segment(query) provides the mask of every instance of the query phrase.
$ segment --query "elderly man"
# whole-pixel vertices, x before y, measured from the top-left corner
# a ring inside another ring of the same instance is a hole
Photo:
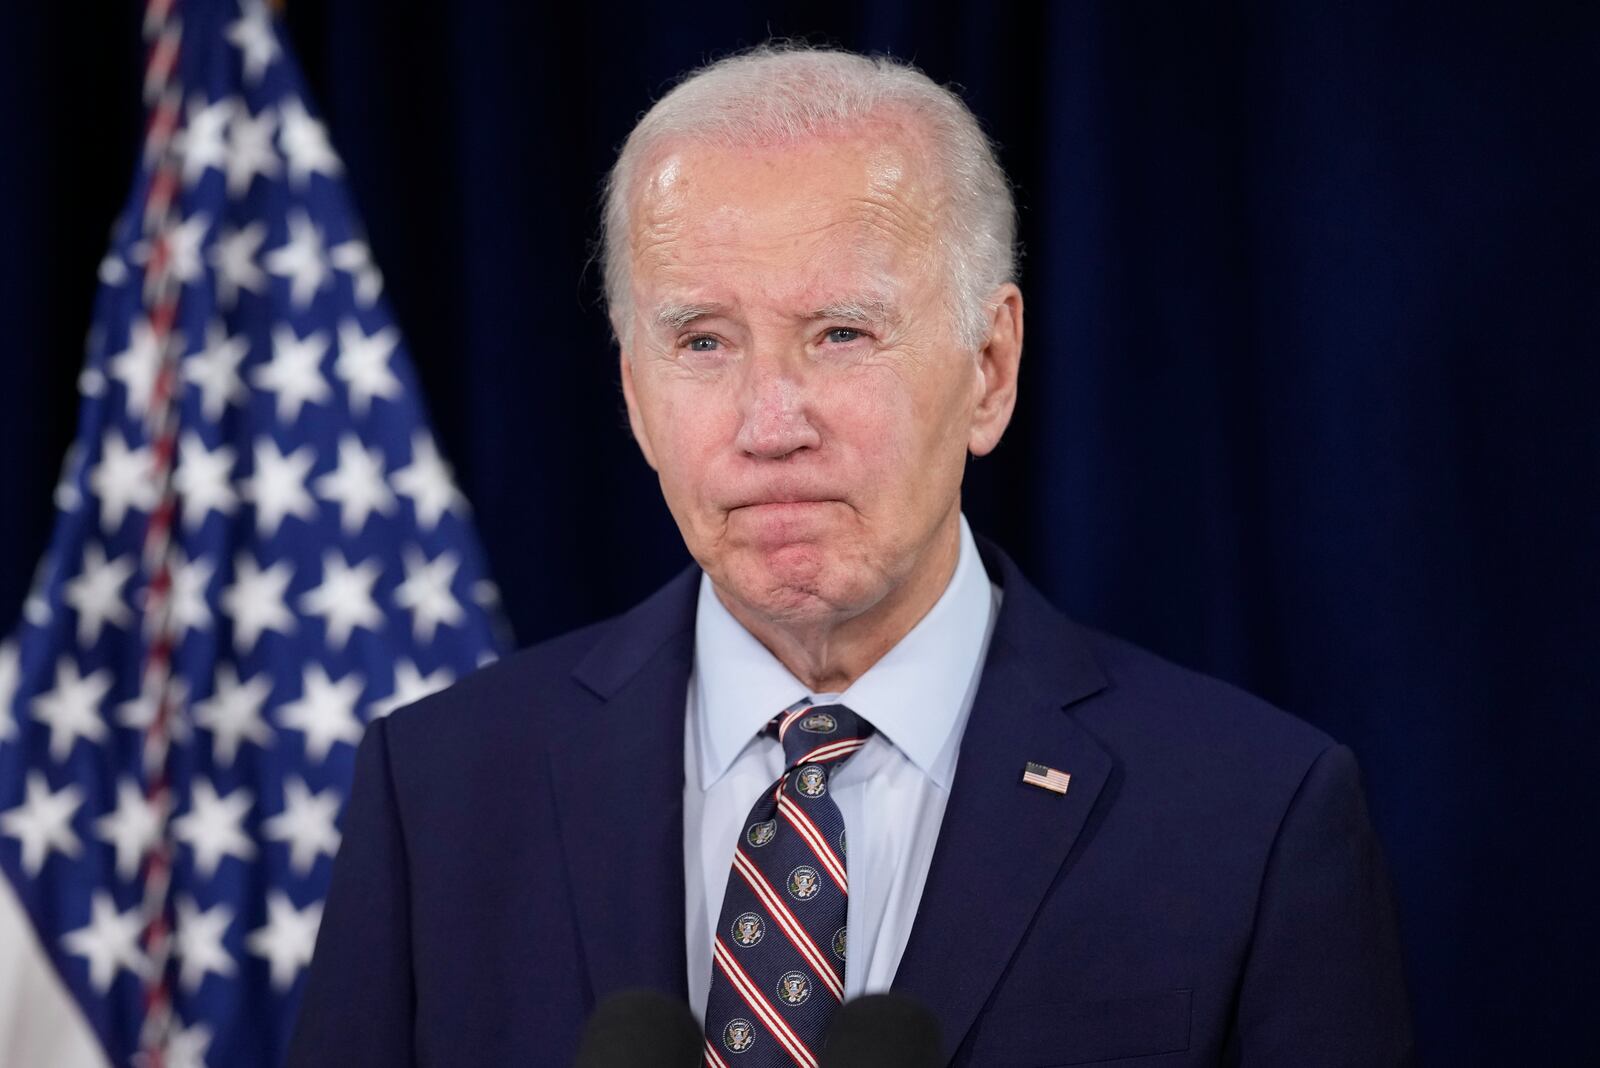
[[[703,1023],[707,1064],[812,1067],[840,1002],[865,992],[896,990],[933,1011],[953,1065],[1392,1065],[1409,1061],[1410,1036],[1389,894],[1351,754],[1317,731],[1238,692],[1063,619],[996,547],[974,540],[959,510],[964,463],[996,448],[1014,409],[1023,333],[1010,190],[977,123],[958,98],[905,65],[838,52],[765,48],[720,61],[687,78],[640,120],[610,176],[605,222],[605,278],[631,428],[697,565],[626,615],[535,647],[370,728],[363,747],[292,1064],[567,1064],[596,1000],[622,988],[654,988],[686,1000]]]

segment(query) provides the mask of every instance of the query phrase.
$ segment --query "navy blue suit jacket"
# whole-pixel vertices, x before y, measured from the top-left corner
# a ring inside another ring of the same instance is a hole
[[[955,1066],[1139,1065],[1382,1066],[1410,1063],[1411,1036],[1390,892],[1351,753],[1318,731],[1234,689],[1067,621],[994,547],[984,546],[986,566],[1005,593],[916,922],[893,985],[935,1012]],[[645,986],[686,996],[682,733],[698,571],[691,569],[628,614],[528,649],[372,726],[359,749],[344,834],[289,1063],[297,1068],[430,1065],[570,1065],[584,1020],[600,996]],[[1070,772],[1066,796],[1020,783],[1028,760]]]

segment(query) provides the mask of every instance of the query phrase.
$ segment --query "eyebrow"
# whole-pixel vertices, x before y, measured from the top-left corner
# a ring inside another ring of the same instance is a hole
[[[888,325],[899,321],[894,305],[882,298],[862,297],[834,301],[808,314],[806,318],[810,320],[838,320],[863,323],[878,326]]]
[[[884,298],[865,296],[836,300],[804,314],[806,321],[834,320],[884,326],[898,323],[899,317],[895,306]],[[657,328],[670,331],[682,329],[698,320],[727,313],[726,305],[711,302],[707,303],[667,303],[660,306],[652,317]]]
[[[654,317],[655,324],[659,327],[668,330],[680,329],[699,319],[724,312],[724,306],[715,303],[685,304],[668,303],[659,307]]]

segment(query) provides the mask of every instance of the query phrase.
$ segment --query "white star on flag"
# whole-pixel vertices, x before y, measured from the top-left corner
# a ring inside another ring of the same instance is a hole
[[[327,284],[331,276],[325,253],[323,240],[317,228],[304,211],[295,210],[288,217],[289,236],[285,244],[266,253],[265,261],[268,272],[290,281],[290,301],[299,310],[309,305],[316,292]]]
[[[256,843],[242,830],[242,823],[254,800],[248,788],[240,787],[224,798],[218,795],[210,780],[198,777],[193,780],[190,809],[172,821],[172,833],[178,841],[190,847],[196,872],[205,879],[212,879],[223,858],[231,856],[245,862],[256,855]]]
[[[230,337],[222,320],[214,320],[208,325],[206,345],[203,349],[185,358],[182,364],[184,380],[198,389],[201,399],[201,413],[207,421],[218,421],[229,405],[242,401],[248,396],[248,391],[239,374],[239,368],[249,351],[249,339],[242,336]]]
[[[236,557],[233,583],[222,593],[221,605],[232,622],[234,641],[241,653],[249,654],[263,633],[269,630],[287,636],[295,629],[296,622],[285,601],[285,595],[292,576],[292,569],[287,561],[280,561],[263,570],[248,551],[243,551]]]
[[[368,336],[354,319],[341,320],[338,328],[339,354],[334,364],[334,371],[347,384],[352,410],[358,418],[366,415],[375,397],[393,400],[401,396],[402,386],[389,367],[390,357],[399,343],[399,333],[393,326],[387,326]]]
[[[441,457],[430,434],[418,431],[411,438],[412,457],[409,465],[393,472],[391,480],[396,490],[412,500],[419,525],[428,530],[436,528],[443,514],[454,509],[465,510],[465,500],[454,484],[449,467]]]
[[[371,513],[392,514],[396,508],[396,499],[385,477],[383,460],[379,449],[366,450],[354,434],[345,434],[339,441],[337,467],[317,480],[315,487],[320,497],[339,504],[342,530],[349,536],[359,534]]]
[[[302,595],[299,603],[303,612],[324,617],[328,645],[335,650],[343,649],[356,626],[375,631],[383,624],[383,614],[372,597],[372,589],[380,574],[380,565],[370,558],[357,565],[351,565],[336,551],[330,551],[324,555],[324,571],[322,583]]]
[[[202,1023],[196,1023],[189,1026],[182,1026],[165,1035],[165,1045],[158,1060],[141,1053],[135,1055],[136,1068],[208,1068],[205,1058],[213,1038],[212,1028]]]
[[[90,473],[88,480],[91,490],[99,501],[102,527],[109,532],[117,532],[129,510],[141,513],[149,513],[159,501],[160,487],[155,478],[152,455],[148,446],[130,448],[119,430],[107,430],[103,438],[100,461]]]
[[[236,963],[222,943],[233,918],[233,910],[225,903],[218,903],[208,910],[202,911],[193,897],[184,897],[177,900],[174,933],[174,954],[180,962],[180,983],[184,990],[192,993],[198,991],[207,973],[229,978],[236,973]]]
[[[138,904],[123,912],[119,912],[111,895],[103,890],[95,890],[91,898],[91,918],[84,927],[64,933],[61,945],[71,954],[87,959],[91,984],[101,992],[108,991],[119,970],[125,969],[141,977],[148,971],[148,959],[139,947],[139,938],[145,924]]]
[[[329,142],[326,130],[322,123],[310,115],[298,100],[290,99],[283,104],[281,110],[282,123],[280,137],[280,146],[288,160],[288,173],[292,183],[304,185],[315,172],[331,177],[341,174],[342,164]]]
[[[369,246],[363,241],[351,239],[329,249],[329,259],[334,267],[348,274],[352,281],[355,300],[364,307],[371,307],[377,300],[382,291],[383,281],[381,272],[372,261]]]
[[[55,687],[33,699],[31,710],[35,721],[50,727],[49,755],[58,763],[64,763],[80,738],[95,743],[105,740],[107,728],[99,706],[113,684],[113,673],[105,667],[82,676],[71,657],[63,656],[57,660]]]
[[[259,296],[267,286],[267,277],[255,260],[268,233],[262,222],[252,222],[241,229],[225,227],[209,250],[209,258],[216,270],[216,286],[219,304],[226,309],[234,308],[239,290],[247,290]]]
[[[192,186],[209,169],[221,169],[227,160],[228,148],[225,137],[234,109],[234,101],[225,98],[208,105],[203,95],[197,93],[189,100],[185,125],[174,137],[174,148],[182,161],[182,177],[185,185]]]
[[[77,614],[77,633],[79,645],[86,647],[95,644],[105,624],[126,629],[132,621],[132,612],[123,595],[123,588],[138,568],[131,554],[108,562],[103,545],[98,542],[89,542],[85,548],[81,570],[63,586],[63,600]]]
[[[140,318],[133,321],[127,347],[109,358],[107,365],[111,378],[123,384],[127,395],[130,414],[141,419],[148,412],[162,361],[163,349],[148,318]]]
[[[227,40],[240,50],[245,81],[252,84],[258,83],[279,52],[270,14],[259,0],[249,0],[243,7],[242,17],[229,24],[225,32]]]
[[[324,762],[333,745],[340,742],[355,746],[360,740],[364,731],[356,710],[363,687],[363,679],[353,672],[337,681],[332,680],[321,664],[311,663],[304,668],[302,697],[279,708],[278,715],[282,727],[300,732],[305,736],[305,747],[308,758],[318,764]]]
[[[272,687],[271,679],[263,672],[246,682],[241,682],[235,664],[225,662],[219,666],[213,695],[194,705],[194,718],[196,725],[211,732],[213,739],[213,758],[220,767],[231,767],[242,743],[247,741],[264,748],[270,745],[273,736],[271,728],[262,714]]]
[[[395,589],[394,598],[396,603],[412,613],[414,636],[421,643],[431,642],[438,624],[456,625],[466,616],[462,606],[450,590],[461,559],[447,550],[430,563],[416,546],[408,546],[404,552],[405,580]]]
[[[231,476],[236,459],[233,448],[221,444],[214,450],[208,450],[197,431],[189,430],[184,433],[180,443],[173,482],[181,508],[184,527],[192,531],[199,527],[210,512],[215,511],[225,516],[232,515],[238,502]]]
[[[281,159],[273,144],[277,128],[277,116],[273,108],[266,108],[253,118],[242,105],[236,112],[231,125],[226,167],[228,195],[236,199],[247,194],[256,175],[271,179],[281,172]]]
[[[163,822],[162,814],[150,801],[135,781],[124,776],[117,782],[117,808],[94,821],[96,836],[114,848],[116,873],[122,880],[132,880],[137,876],[140,864],[147,851],[160,840]]]
[[[410,704],[445,688],[455,681],[453,674],[447,668],[441,667],[424,677],[415,663],[409,659],[401,659],[396,663],[394,687],[390,695],[372,706],[371,715],[374,719],[387,716],[397,709]]]
[[[329,338],[325,332],[317,331],[304,338],[299,337],[287,323],[273,326],[273,355],[271,361],[253,369],[251,380],[258,388],[275,393],[277,418],[284,424],[293,424],[305,403],[326,403],[332,395],[332,389],[318,366],[328,350]]]
[[[201,252],[205,236],[210,227],[210,220],[205,214],[196,214],[168,231],[162,240],[167,258],[167,269],[176,281],[187,284],[201,278],[204,264]]]
[[[269,537],[275,534],[286,517],[294,516],[310,523],[316,516],[316,503],[305,484],[317,457],[309,444],[286,456],[270,437],[264,435],[257,438],[254,445],[254,473],[242,482],[242,494],[255,505],[257,530],[263,535]]]
[[[171,583],[167,609],[171,628],[179,640],[187,630],[201,630],[209,627],[212,621],[212,613],[207,601],[206,590],[212,579],[215,569],[214,561],[203,556],[190,559],[182,549],[174,549],[172,555],[170,574]]]
[[[289,845],[291,867],[299,874],[305,875],[322,855],[334,857],[341,840],[335,825],[343,800],[333,787],[313,795],[302,778],[288,777],[284,784],[284,811],[262,822],[267,839]]]
[[[323,909],[323,902],[319,901],[297,911],[288,896],[280,890],[272,890],[267,897],[268,917],[266,925],[250,933],[246,942],[249,951],[268,960],[272,986],[278,990],[287,990],[293,983],[300,970],[310,962]]]
[[[120,704],[116,711],[117,722],[123,727],[142,733],[147,732],[153,725],[162,700],[163,691],[158,673],[149,672],[141,680],[140,692],[137,696]],[[174,677],[167,681],[169,711],[166,723],[168,732],[173,742],[180,743],[187,741],[190,735],[188,717],[181,714],[181,709],[186,705],[188,689],[185,679]]]
[[[52,794],[43,772],[31,771],[27,774],[24,801],[18,806],[0,813],[0,833],[18,840],[21,848],[21,864],[24,871],[35,876],[41,872],[49,853],[56,852],[73,859],[81,853],[81,844],[72,827],[72,819],[83,801],[83,792],[77,785],[70,783]]]
[[[127,264],[117,250],[113,249],[103,257],[97,269],[97,278],[105,285],[111,287],[119,287],[127,281],[129,274]]]

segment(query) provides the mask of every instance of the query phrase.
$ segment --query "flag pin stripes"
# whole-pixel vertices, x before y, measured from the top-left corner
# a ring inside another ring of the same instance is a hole
[[[1066,794],[1070,783],[1070,774],[1035,762],[1027,762],[1021,781],[1025,784],[1042,788],[1061,795]]]

